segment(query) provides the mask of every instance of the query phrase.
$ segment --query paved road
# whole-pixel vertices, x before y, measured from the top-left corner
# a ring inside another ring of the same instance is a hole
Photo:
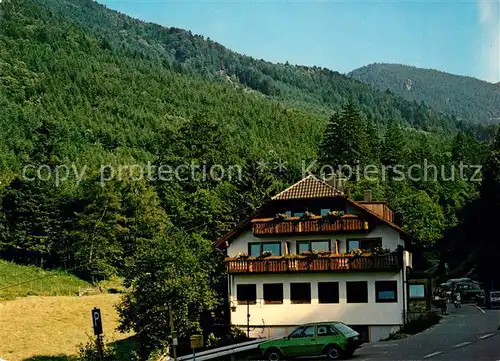
[[[500,310],[482,310],[473,305],[468,304],[459,309],[450,309],[449,315],[444,317],[439,324],[421,333],[402,340],[381,342],[364,346],[356,352],[353,361],[412,361],[419,360],[442,361],[474,361],[478,360],[485,361],[500,361],[500,331],[496,330],[500,327]]]

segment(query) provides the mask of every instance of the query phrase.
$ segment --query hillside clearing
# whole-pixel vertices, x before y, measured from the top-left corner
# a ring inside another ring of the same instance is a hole
[[[45,297],[32,297],[0,302],[0,357],[8,361],[35,360],[58,356],[69,356],[77,354],[79,344],[87,342],[92,335],[91,310],[95,306],[101,309],[104,333],[108,342],[127,338],[131,334],[122,334],[116,331],[118,324],[118,315],[114,306],[120,301],[120,295],[103,295],[76,297],[63,296]]]
[[[44,270],[38,267],[32,266],[19,265],[8,261],[0,260],[0,299],[11,299],[16,297],[33,296],[73,296],[78,294],[79,290],[91,287],[89,283],[73,275],[63,271],[54,271]],[[8,288],[4,287],[15,285]]]

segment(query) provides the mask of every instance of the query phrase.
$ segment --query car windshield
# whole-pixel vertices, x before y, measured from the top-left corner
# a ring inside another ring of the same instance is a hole
[[[353,332],[357,332],[348,326],[342,323],[335,323],[334,325],[337,330],[344,334],[352,333]]]
[[[464,290],[476,290],[474,291],[480,290],[480,289],[479,285],[472,283],[463,283],[465,284],[461,284],[457,285],[460,286],[458,287]]]

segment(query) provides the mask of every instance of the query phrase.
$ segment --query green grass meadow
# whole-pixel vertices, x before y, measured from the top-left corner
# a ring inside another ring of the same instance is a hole
[[[51,270],[46,270],[33,266],[19,265],[8,261],[0,260],[0,299],[10,299],[18,297],[33,296],[74,296],[78,294],[79,290],[90,288],[91,284],[73,275],[63,271]]]

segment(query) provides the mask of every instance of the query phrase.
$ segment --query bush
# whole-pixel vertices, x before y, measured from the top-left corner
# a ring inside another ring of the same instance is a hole
[[[213,331],[207,338],[207,348],[213,348],[231,345],[247,341],[249,340],[245,332],[234,326],[225,325],[222,327],[215,327]]]
[[[434,312],[429,312],[409,322],[402,328],[401,332],[407,333],[411,335],[421,332],[426,329],[440,322],[441,317]]]
[[[97,346],[96,341],[91,339],[85,344],[79,345],[79,357],[81,361],[112,361],[116,360],[116,351],[114,347],[110,344],[108,344],[102,341],[103,345],[102,350],[102,359]]]

